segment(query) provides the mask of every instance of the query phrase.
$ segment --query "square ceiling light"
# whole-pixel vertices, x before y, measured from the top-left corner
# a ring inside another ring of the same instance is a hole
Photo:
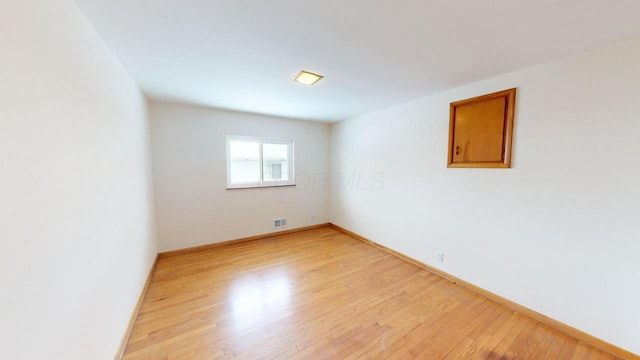
[[[306,85],[312,85],[316,83],[323,78],[323,76],[309,72],[305,71],[301,71],[300,74],[299,72],[293,80],[297,82]]]

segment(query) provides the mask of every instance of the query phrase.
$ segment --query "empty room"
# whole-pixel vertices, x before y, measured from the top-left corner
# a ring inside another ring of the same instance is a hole
[[[264,359],[501,359],[640,359],[640,1],[632,0],[293,1],[169,0],[1,0],[0,17],[0,280],[0,358],[13,360]]]

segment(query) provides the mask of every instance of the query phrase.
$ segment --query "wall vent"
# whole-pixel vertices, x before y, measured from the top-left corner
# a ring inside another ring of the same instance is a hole
[[[274,228],[276,229],[284,227],[287,225],[287,221],[286,218],[280,218],[282,219],[278,219],[274,220]]]

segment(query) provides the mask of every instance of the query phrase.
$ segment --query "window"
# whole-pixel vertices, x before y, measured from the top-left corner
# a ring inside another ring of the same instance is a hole
[[[240,188],[282,186],[295,185],[293,167],[293,140],[282,140],[235,136],[227,136],[227,189]]]

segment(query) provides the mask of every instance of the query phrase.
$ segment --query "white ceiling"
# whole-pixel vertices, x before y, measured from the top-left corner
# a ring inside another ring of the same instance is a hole
[[[563,57],[640,33],[640,0],[314,0],[75,0],[115,54],[119,57],[146,94],[153,99],[175,101],[258,113],[324,121],[340,120],[421,97],[488,77]],[[302,69],[325,75],[324,79],[314,86],[299,85],[291,80]]]

